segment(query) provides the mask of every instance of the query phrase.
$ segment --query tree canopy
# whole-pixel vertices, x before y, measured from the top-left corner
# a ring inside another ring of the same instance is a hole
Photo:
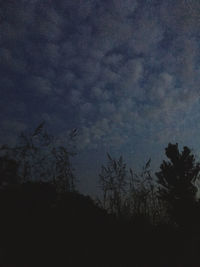
[[[156,173],[157,179],[159,186],[159,196],[167,205],[168,210],[171,216],[175,218],[178,223],[183,222],[185,218],[188,214],[189,210],[191,211],[195,204],[196,200],[197,187],[196,187],[195,183],[199,178],[200,167],[200,163],[196,161],[195,157],[189,148],[185,146],[181,152],[180,152],[178,148],[178,144],[173,144],[169,143],[167,148],[165,149],[165,153],[169,161],[163,161],[160,167],[160,171]]]

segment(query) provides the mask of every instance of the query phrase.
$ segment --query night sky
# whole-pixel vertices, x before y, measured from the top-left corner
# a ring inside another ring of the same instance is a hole
[[[200,151],[200,56],[200,1],[194,0],[32,0],[0,0],[0,111],[0,143],[14,144],[19,132],[31,130],[44,120],[51,131],[62,139],[64,143],[69,130],[78,128],[77,146],[78,154],[74,160],[74,166],[80,181],[79,186],[83,192],[92,194],[96,189],[100,165],[106,161],[106,151],[117,158],[122,154],[128,165],[136,169],[141,167],[151,156],[153,166],[158,167],[164,155],[164,149],[169,142],[178,142],[180,146],[187,145],[198,155]]]

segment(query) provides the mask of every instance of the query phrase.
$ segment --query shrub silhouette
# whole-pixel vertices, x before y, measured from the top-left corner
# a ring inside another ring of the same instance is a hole
[[[6,155],[2,156],[0,156],[0,186],[4,186],[10,184],[15,184],[19,182],[19,178],[18,173],[19,166],[18,162],[14,159],[10,158]]]
[[[129,173],[121,156],[117,161],[108,154],[108,161],[106,166],[102,166],[100,180],[104,195],[104,198],[100,206],[88,196],[83,195],[66,184],[68,178],[61,171],[67,171],[64,164],[62,152],[68,157],[67,150],[63,152],[62,148],[56,147],[57,151],[53,147],[49,154],[56,153],[50,162],[59,163],[56,167],[62,167],[57,174],[57,184],[52,178],[52,173],[48,172],[49,165],[45,165],[47,161],[38,162],[43,155],[34,151],[50,145],[52,139],[42,139],[44,143],[32,144],[33,139],[42,133],[42,124],[35,131],[25,144],[10,149],[4,146],[3,151],[8,151],[0,159],[0,212],[1,216],[0,225],[0,266],[5,267],[65,266],[72,267],[80,266],[97,267],[119,267],[123,266],[132,267],[137,266],[144,267],[148,266],[158,267],[169,266],[198,267],[198,250],[200,242],[200,233],[198,225],[199,204],[196,198],[196,189],[195,182],[199,178],[200,166],[189,148],[185,147],[181,153],[178,149],[178,145],[169,144],[165,151],[169,161],[163,161],[157,175],[159,190],[153,180],[149,160],[140,173],[136,174],[130,169]],[[173,224],[161,219],[163,202],[166,206]],[[34,153],[35,161],[25,161],[29,159],[30,153]],[[41,180],[34,179],[34,174],[41,173]],[[40,166],[44,166],[45,172],[41,172]],[[31,167],[33,171],[28,168],[30,163],[34,163]],[[185,231],[185,229],[196,229],[192,231]],[[70,162],[66,159],[67,168]]]
[[[61,144],[59,140],[53,136],[49,134],[45,128],[45,122],[39,124],[33,132],[29,133],[22,133],[19,137],[18,143],[15,146],[11,147],[5,145],[0,148],[1,157],[0,158],[0,172],[2,179],[11,181],[11,176],[17,178],[23,183],[30,181],[41,181],[45,182],[49,181],[55,185],[58,191],[62,192],[75,190],[75,178],[71,162],[71,157],[75,155],[74,139],[77,133],[75,128],[66,138],[68,143],[65,145]]]
[[[127,174],[126,165],[123,161],[122,155],[118,160],[117,160],[113,158],[108,154],[107,155],[108,159],[107,164],[106,166],[102,165],[101,169],[101,173],[99,175],[99,183],[101,188],[103,192],[103,208],[107,210],[109,213],[114,214],[118,217],[122,216],[124,206],[125,204],[125,198],[127,186]]]

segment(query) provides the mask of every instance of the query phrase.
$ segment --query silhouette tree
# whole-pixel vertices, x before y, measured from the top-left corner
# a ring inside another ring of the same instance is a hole
[[[0,151],[3,158],[8,158],[13,161],[16,161],[18,165],[18,169],[17,174],[20,178],[20,181],[23,183],[30,181],[49,181],[56,185],[58,191],[73,191],[75,188],[75,177],[73,173],[73,169],[71,165],[71,156],[75,155],[74,148],[74,139],[77,133],[75,129],[68,135],[67,145],[63,145],[60,140],[51,135],[46,131],[44,121],[31,133],[22,133],[19,137],[19,141],[16,146],[12,147],[6,146],[5,145],[1,147]]]
[[[185,146],[182,152],[179,151],[177,142],[176,144],[168,144],[168,146],[165,150],[169,161],[164,160],[160,167],[160,171],[156,173],[158,179],[159,189],[158,193],[160,198],[166,203],[169,214],[174,221],[179,225],[184,225],[193,219],[195,204],[196,206],[196,198],[197,188],[194,183],[199,179],[200,163],[195,162],[195,156],[191,152],[189,148]]]

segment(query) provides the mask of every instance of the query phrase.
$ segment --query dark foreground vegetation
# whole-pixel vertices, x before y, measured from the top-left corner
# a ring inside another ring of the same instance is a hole
[[[0,160],[0,267],[59,266],[124,267],[128,266],[137,267],[199,267],[200,237],[200,204],[197,196],[200,165],[196,160],[190,149],[186,147],[180,152],[177,144],[169,144],[165,151],[168,159],[161,164],[160,169],[154,177],[150,169],[150,159],[139,174],[134,173],[133,169],[128,169],[122,158],[114,159],[108,154],[108,160],[106,165],[102,167],[99,177],[99,184],[102,190],[102,198],[94,200],[87,196],[83,195],[76,190],[75,179],[70,161],[71,156],[75,155],[73,141],[76,134],[76,129],[70,134],[67,148],[61,146],[57,140],[45,132],[43,123],[31,134],[21,135],[18,144],[14,147],[2,146]]]

